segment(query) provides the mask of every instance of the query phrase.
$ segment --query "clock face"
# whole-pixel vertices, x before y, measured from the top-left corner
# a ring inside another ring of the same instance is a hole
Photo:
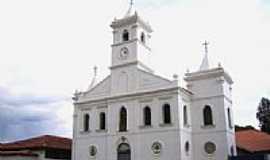
[[[129,57],[129,52],[128,48],[125,47],[121,49],[120,52],[120,59],[123,59],[121,60],[127,59],[128,55]]]

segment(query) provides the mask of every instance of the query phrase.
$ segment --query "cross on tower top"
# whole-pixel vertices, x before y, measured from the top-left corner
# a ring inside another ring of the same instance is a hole
[[[94,68],[94,76],[98,75],[97,74],[97,68],[98,70],[97,66],[94,66],[93,70]]]
[[[130,0],[130,6],[133,6],[134,4],[134,0]]]
[[[208,49],[209,41],[208,43],[205,39],[205,42],[201,45],[204,45],[205,49],[205,53],[208,53]]]

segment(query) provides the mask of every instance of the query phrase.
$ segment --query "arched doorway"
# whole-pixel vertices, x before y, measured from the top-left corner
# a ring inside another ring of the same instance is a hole
[[[117,152],[117,160],[131,160],[131,150],[129,144],[125,143],[121,143],[118,147]]]

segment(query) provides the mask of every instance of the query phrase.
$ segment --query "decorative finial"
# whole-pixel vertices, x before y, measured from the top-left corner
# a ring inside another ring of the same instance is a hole
[[[133,5],[134,7],[134,0],[130,0],[129,7],[129,8],[127,12],[124,17],[129,17],[133,15],[135,11]]]
[[[205,39],[205,42],[201,45],[204,45],[205,49],[205,53],[208,53],[208,49],[209,41],[208,43]]]
[[[204,45],[205,50],[205,54],[203,60],[199,69],[199,71],[208,70],[209,69],[208,54],[208,49],[209,41],[208,43],[205,39],[205,42],[201,45]]]
[[[132,7],[134,4],[134,0],[130,0],[130,6]]]
[[[222,68],[221,62],[219,62],[218,65],[219,68]]]
[[[174,80],[178,80],[178,75],[176,74],[173,75]]]
[[[88,90],[92,89],[94,86],[96,82],[97,76],[97,68],[98,70],[97,66],[94,66],[93,71],[94,69],[94,73],[91,84],[89,85]]]
[[[94,66],[94,74],[95,78],[97,74],[97,68],[98,70],[97,66]]]
[[[75,91],[72,98],[73,101],[78,101],[80,94],[82,93],[77,90],[75,90]]]

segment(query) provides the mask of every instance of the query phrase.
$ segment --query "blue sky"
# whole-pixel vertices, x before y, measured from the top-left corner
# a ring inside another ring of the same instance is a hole
[[[0,141],[8,141],[43,134],[53,134],[71,137],[72,133],[72,115],[73,109],[71,97],[75,89],[85,90],[90,83],[93,75],[92,67],[98,65],[98,80],[101,80],[109,74],[111,44],[112,40],[111,30],[109,26],[114,17],[122,17],[128,9],[128,0],[122,0],[108,1],[104,0],[96,1],[81,0],[77,1],[65,0],[49,0],[45,1],[33,0],[10,0],[8,1],[0,1],[0,72],[1,76],[0,83]],[[209,56],[212,68],[220,62],[232,77],[235,83],[233,87],[234,117],[236,124],[258,126],[255,114],[257,105],[262,96],[270,97],[269,75],[270,31],[270,4],[268,0],[149,0],[135,0],[136,7],[140,15],[150,22],[154,30],[152,41],[152,67],[157,73],[169,78],[175,73],[182,77],[187,69],[197,71],[203,56],[203,48],[201,44],[204,40],[210,41]],[[180,85],[185,86],[182,80]]]

